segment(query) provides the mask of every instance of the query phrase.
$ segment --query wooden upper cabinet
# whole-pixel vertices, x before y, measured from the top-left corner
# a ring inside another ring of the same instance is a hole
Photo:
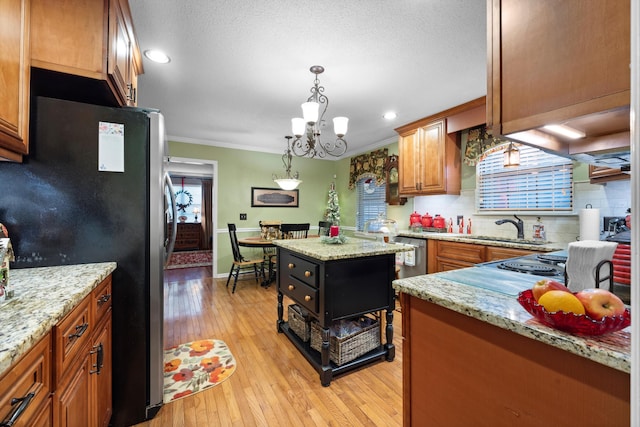
[[[0,4],[0,80],[2,88],[0,92],[0,159],[22,161],[22,155],[28,153],[29,80],[30,73],[29,62],[30,50],[29,35],[30,17],[30,0],[3,0]]]
[[[421,164],[415,159],[420,157],[420,136],[419,127],[408,131],[400,135],[399,144],[399,194],[410,195],[419,194],[419,183],[421,175]]]
[[[627,131],[629,126],[628,112],[630,101],[630,0],[488,0],[488,61],[487,124],[497,136],[538,128],[551,123],[564,123],[584,131],[587,135],[586,141],[581,142],[586,148],[591,139]],[[546,147],[559,152],[570,152],[568,142],[561,140]]]
[[[141,59],[133,30],[133,25],[127,1],[119,1],[111,0],[110,5],[109,22],[110,44],[108,66],[108,73],[117,89],[118,93],[124,94],[125,105],[135,106],[137,102],[137,75],[141,73]]]
[[[399,190],[400,196],[409,196],[439,194],[460,194],[461,174],[461,148],[459,131],[485,123],[485,103],[485,96],[395,129],[399,136]]]
[[[35,67],[67,74],[84,77],[105,82],[113,94],[116,105],[135,105],[135,98],[132,93],[137,80],[137,73],[142,73],[142,66],[140,61],[140,57],[127,0],[66,0],[53,3],[47,0],[32,0],[31,64]]]
[[[459,171],[460,153],[459,146],[456,142],[457,134],[447,135],[446,130],[445,119],[441,119],[420,127],[400,134],[399,145],[400,158],[399,181],[400,195],[456,194],[460,192],[460,180]]]

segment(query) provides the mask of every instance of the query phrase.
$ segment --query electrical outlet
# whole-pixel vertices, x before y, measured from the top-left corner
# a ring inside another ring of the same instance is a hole
[[[240,220],[247,220],[247,214],[245,213],[240,213]]]

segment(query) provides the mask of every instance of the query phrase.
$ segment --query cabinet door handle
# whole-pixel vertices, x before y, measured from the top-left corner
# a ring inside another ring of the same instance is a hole
[[[305,271],[304,275],[308,278],[309,277],[311,277],[312,273],[309,271]]]
[[[84,323],[81,325],[77,325],[76,328],[76,332],[68,336],[69,340],[72,341],[76,339],[81,337],[86,331],[89,325],[88,323]]]
[[[311,301],[312,297],[308,295],[307,294],[304,298],[305,301],[307,302]]]
[[[24,412],[28,407],[35,394],[34,392],[30,392],[25,396],[21,398],[11,398],[11,406],[21,403],[13,409],[10,413],[5,420],[0,423],[0,427],[9,427],[14,425],[18,419]]]
[[[289,269],[291,269],[295,268],[295,264],[291,263],[289,263],[288,266]]]
[[[90,352],[90,354],[97,354],[96,360],[96,364],[92,366],[97,369],[94,370],[90,370],[90,374],[94,374],[95,373],[99,374],[101,373],[101,369],[103,366],[104,352],[102,343],[101,343],[96,346],[94,346]]]
[[[288,287],[289,292],[290,291],[293,291],[295,288],[296,287],[292,284],[291,283]]]
[[[111,297],[111,294],[104,294],[98,299],[97,303],[98,307],[102,306],[104,303],[108,302]]]

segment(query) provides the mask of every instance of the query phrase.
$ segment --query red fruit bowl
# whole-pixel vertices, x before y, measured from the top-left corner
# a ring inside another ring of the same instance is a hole
[[[628,327],[631,323],[630,313],[627,308],[621,316],[611,316],[605,317],[601,320],[595,320],[587,315],[580,315],[573,313],[566,313],[562,311],[556,312],[547,312],[544,307],[536,302],[533,296],[532,290],[526,290],[519,293],[518,297],[518,301],[523,308],[538,320],[543,323],[556,329],[571,333],[591,336],[600,335],[620,330]]]

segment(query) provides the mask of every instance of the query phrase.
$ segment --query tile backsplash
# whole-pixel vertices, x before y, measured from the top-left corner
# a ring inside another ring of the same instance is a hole
[[[537,214],[517,214],[524,222],[525,239],[532,238],[533,227],[539,216],[545,228],[548,241],[566,244],[577,239],[579,235],[579,221],[578,212],[588,204],[600,210],[600,216],[624,216],[631,203],[630,180],[612,181],[605,184],[591,184],[587,182],[574,182],[574,211],[566,214],[543,215]],[[479,214],[475,212],[475,190],[463,190],[459,196],[446,195],[436,196],[421,196],[413,198],[414,210],[421,214],[428,213],[433,216],[438,213],[447,220],[452,219],[455,225],[457,215],[463,215],[466,223],[470,217],[472,221],[472,234],[481,235],[490,235],[500,237],[516,237],[516,228],[510,224],[496,225],[495,220],[502,218],[512,218],[512,213]],[[455,226],[453,232],[458,232]],[[602,233],[601,238],[607,237]]]

